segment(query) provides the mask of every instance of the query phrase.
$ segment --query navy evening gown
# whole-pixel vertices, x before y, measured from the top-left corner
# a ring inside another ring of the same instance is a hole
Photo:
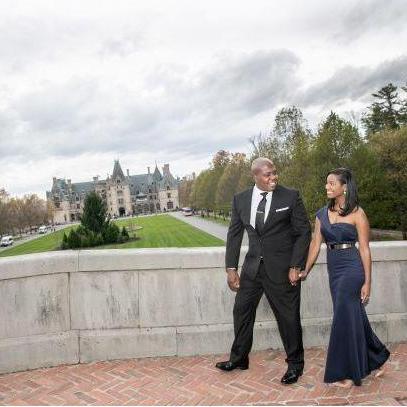
[[[364,271],[358,248],[354,247],[343,249],[327,249],[327,260],[330,288],[333,304],[333,318],[327,356],[324,382],[329,383],[340,381],[346,379],[351,379],[355,385],[361,385],[361,380],[373,371],[383,365],[389,357],[389,352],[385,346],[377,337],[370,326],[364,306],[361,301],[360,292],[365,279]],[[321,225],[321,232],[327,244],[353,243],[357,241],[357,231],[354,225],[342,222],[331,224],[328,215],[328,207],[324,206],[316,213]]]

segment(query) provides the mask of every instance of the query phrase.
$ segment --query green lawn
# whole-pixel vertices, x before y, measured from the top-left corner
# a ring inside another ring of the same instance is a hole
[[[138,239],[121,244],[114,244],[99,246],[96,249],[115,248],[143,248],[176,247],[201,247],[222,246],[226,243],[215,237],[174,218],[169,215],[160,215],[156,216],[144,217],[118,220],[116,223],[120,226],[137,226],[143,228],[135,232]],[[59,250],[62,240],[63,233],[74,227],[71,226],[66,229],[51,233],[36,239],[0,252],[0,257],[19,255],[24,254]]]

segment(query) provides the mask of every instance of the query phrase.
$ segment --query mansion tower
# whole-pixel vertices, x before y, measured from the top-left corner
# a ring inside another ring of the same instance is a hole
[[[51,191],[47,191],[47,200],[52,202],[54,210],[54,222],[59,223],[78,221],[83,210],[85,198],[89,192],[94,191],[100,195],[105,202],[108,214],[112,217],[116,217],[140,214],[147,214],[170,211],[179,208],[178,187],[179,181],[171,175],[168,163],[164,165],[162,175],[157,166],[152,174],[149,166],[147,174],[130,175],[128,170],[125,176],[117,159],[114,164],[113,173],[104,180],[99,180],[99,177],[94,177],[92,181],[88,182],[72,183],[70,179],[66,180],[54,177]]]

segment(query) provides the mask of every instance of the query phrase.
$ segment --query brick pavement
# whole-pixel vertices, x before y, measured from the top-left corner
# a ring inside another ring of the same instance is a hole
[[[321,348],[306,349],[306,366],[304,374],[296,385],[284,386],[280,384],[280,378],[285,370],[284,355],[279,351],[270,350],[251,353],[250,369],[246,371],[221,372],[214,367],[215,361],[222,360],[226,355],[214,356],[151,358],[104,362],[66,366],[0,375],[0,405],[213,405],[345,405],[349,404],[368,405],[407,405],[407,343],[401,343],[390,346],[392,353],[385,376],[380,378],[369,377],[365,379],[361,387],[354,387],[348,390],[325,385],[322,381],[325,359],[325,350]]]

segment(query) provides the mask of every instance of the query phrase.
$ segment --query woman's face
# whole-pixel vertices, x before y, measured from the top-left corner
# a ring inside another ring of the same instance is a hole
[[[336,175],[332,174],[328,175],[326,184],[325,188],[326,188],[327,197],[331,199],[334,199],[344,194],[344,192],[346,189],[346,184],[341,184],[341,183]]]

